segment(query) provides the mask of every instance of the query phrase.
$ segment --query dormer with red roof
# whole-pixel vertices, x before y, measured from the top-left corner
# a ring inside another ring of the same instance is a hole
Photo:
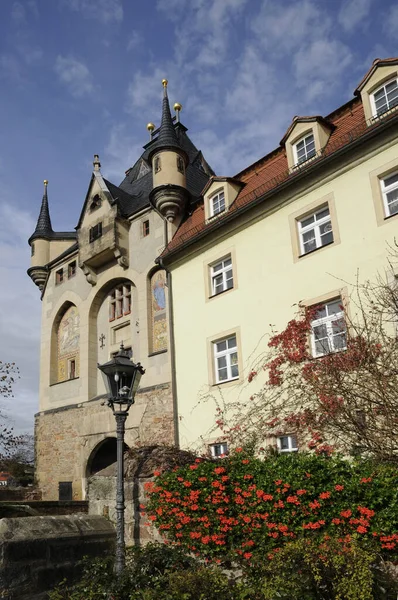
[[[290,126],[279,144],[285,147],[289,169],[296,169],[308,161],[320,156],[323,149],[326,145],[333,129],[333,125],[321,116],[295,116]]]
[[[376,58],[373,62],[372,66],[361,81],[353,94],[361,97],[366,121],[370,125],[398,108],[398,57],[383,59]]]
[[[222,177],[212,176],[209,180],[202,192],[204,200],[205,218],[206,222],[215,218],[228,210],[235,200],[239,192],[245,184],[241,181],[230,177]]]

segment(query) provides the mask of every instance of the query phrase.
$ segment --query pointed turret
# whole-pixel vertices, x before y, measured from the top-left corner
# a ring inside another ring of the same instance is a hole
[[[186,155],[180,146],[174,126],[170,108],[167,90],[168,81],[164,79],[162,80],[163,90],[162,112],[161,123],[158,134],[151,147],[148,158],[151,160],[154,154],[162,150],[169,150],[174,149],[180,154]]]
[[[186,186],[186,169],[188,162],[188,157],[179,142],[171,114],[167,90],[168,83],[165,78],[162,82],[163,88],[162,115],[160,128],[150,144],[148,159],[152,161],[153,183],[153,189],[150,196],[151,202],[167,221],[173,225],[170,235],[172,235],[183,217],[189,196]],[[151,134],[153,130],[151,125]]]
[[[35,239],[48,239],[52,237],[54,233],[52,226],[49,212],[48,199],[47,188],[48,184],[48,180],[44,180],[44,191],[41,206],[40,212],[34,233],[32,235],[29,239],[29,245]]]
[[[47,270],[46,266],[50,258],[50,241],[54,234],[52,227],[49,211],[47,190],[48,180],[44,180],[44,190],[40,212],[34,233],[29,238],[28,242],[31,247],[31,266],[28,270],[28,274],[41,291],[45,284],[47,277]]]

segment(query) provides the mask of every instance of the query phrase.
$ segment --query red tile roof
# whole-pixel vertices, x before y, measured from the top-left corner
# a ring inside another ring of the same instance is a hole
[[[370,125],[366,123],[361,98],[354,98],[324,119],[332,125],[333,130],[325,147],[319,155],[301,168],[291,171],[288,166],[285,148],[280,147],[237,174],[234,178],[243,182],[244,186],[229,209],[216,218],[206,223],[203,203],[199,204],[192,213],[181,225],[171,241],[163,252],[161,257],[166,257],[197,237],[220,226],[223,221],[230,220],[236,212],[253,202],[268,192],[275,190],[283,183],[294,178],[304,170],[309,170],[324,159],[385,121],[386,116]]]

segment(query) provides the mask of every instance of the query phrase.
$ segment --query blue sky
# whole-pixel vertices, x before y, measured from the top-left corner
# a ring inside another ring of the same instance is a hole
[[[148,138],[146,122],[159,123],[163,76],[169,79],[169,99],[184,104],[181,118],[193,140],[218,175],[233,175],[277,146],[294,115],[327,114],[350,99],[356,86],[376,57],[397,56],[398,4],[389,0],[149,0],[142,2],[127,0],[1,0],[0,7],[0,273],[2,285],[0,292],[0,360],[16,360],[22,375],[15,388],[15,400],[3,404],[18,430],[31,430],[38,405],[38,362],[41,306],[38,291],[26,275],[30,257],[26,240],[34,229],[40,205],[44,179],[48,178],[51,216],[55,230],[72,230],[77,222],[91,174],[93,154],[99,153],[104,176],[119,185],[125,170],[135,162]]]

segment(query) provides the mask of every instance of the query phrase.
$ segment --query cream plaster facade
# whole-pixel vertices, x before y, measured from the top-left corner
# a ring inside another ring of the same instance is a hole
[[[180,422],[179,426],[181,447],[204,449],[204,444],[217,440],[217,432],[210,432],[215,423],[216,407],[238,400],[245,402],[264,381],[261,377],[248,384],[247,377],[256,359],[266,348],[272,325],[280,331],[294,315],[299,302],[310,304],[340,296],[345,298],[355,284],[358,273],[360,281],[374,278],[387,267],[388,244],[393,244],[397,234],[397,216],[382,219],[382,228],[378,219],[382,210],[381,194],[375,192],[381,176],[398,168],[397,126],[391,126],[391,130],[376,142],[358,148],[324,173],[309,175],[305,181],[271,197],[201,241],[186,248],[168,263],[172,274],[177,384]],[[329,203],[335,242],[299,258],[297,238],[297,219]],[[214,357],[210,341],[225,337],[237,333],[240,370],[238,380],[216,385],[214,377]],[[209,299],[208,269],[215,261],[229,255],[233,256],[234,288]],[[193,313],[196,323],[187,336],[186,325]]]

